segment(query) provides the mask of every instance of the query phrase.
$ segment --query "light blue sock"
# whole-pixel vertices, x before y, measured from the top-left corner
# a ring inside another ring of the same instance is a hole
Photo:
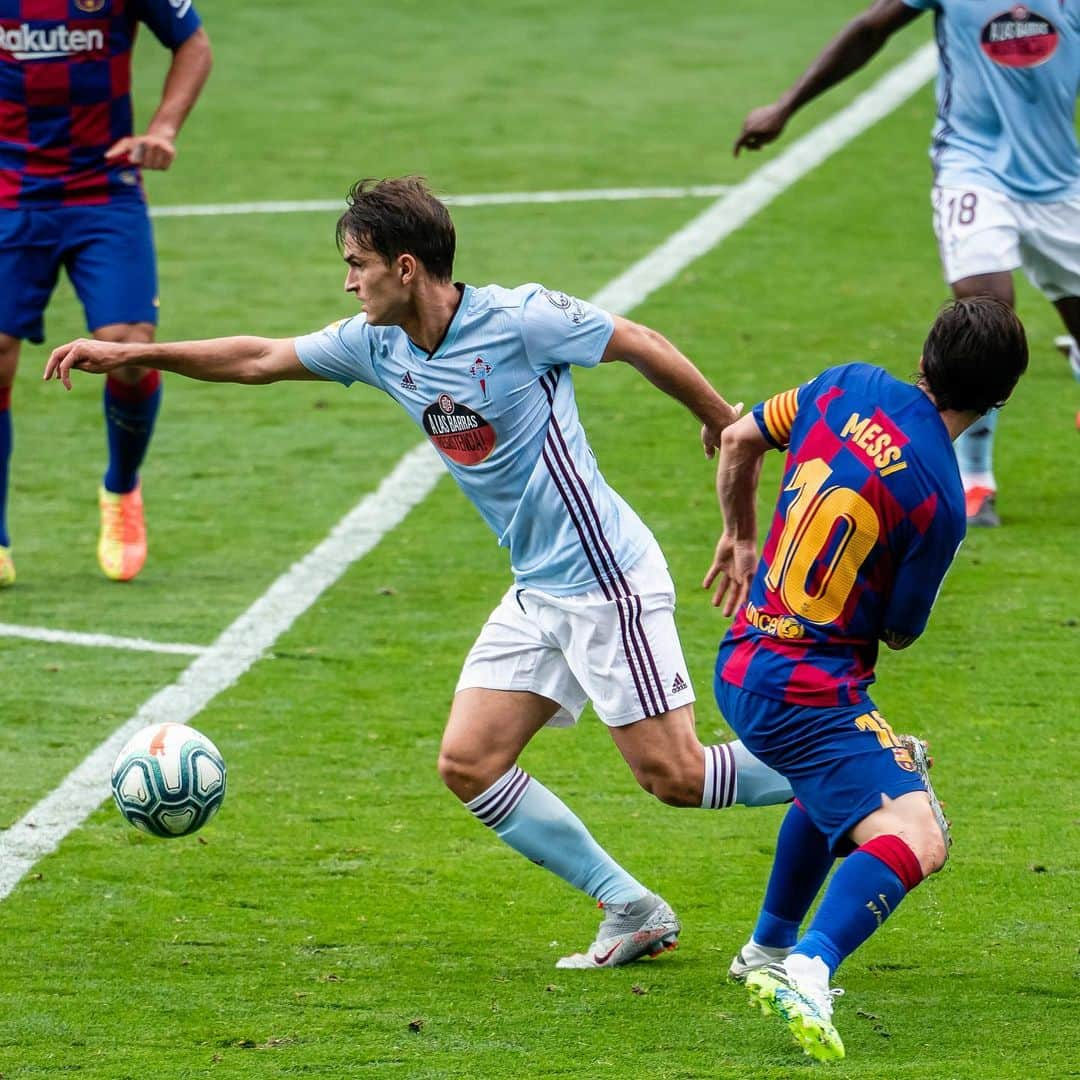
[[[482,822],[492,828],[505,843],[538,865],[544,867],[607,906],[629,903],[646,895],[647,889],[623,869],[596,843],[583,824],[557,796],[515,765],[486,791],[465,805]]]
[[[1075,378],[1080,382],[1080,342],[1075,338],[1070,338],[1069,353],[1068,357],[1071,370]]]
[[[754,806],[791,802],[793,796],[792,789],[784,777],[751,754],[739,740],[728,743],[704,746],[704,779],[701,806],[705,809],[722,809],[735,804]]]
[[[977,485],[996,489],[993,474],[993,443],[999,410],[994,409],[978,420],[955,440],[954,445],[957,460],[965,487]]]
[[[790,802],[794,797],[790,784],[783,775],[767,766],[753,755],[740,741],[736,740],[729,744],[737,769],[737,779],[735,803],[748,806],[759,806]]]

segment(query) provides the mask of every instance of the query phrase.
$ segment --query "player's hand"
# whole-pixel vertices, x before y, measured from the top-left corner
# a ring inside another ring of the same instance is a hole
[[[757,150],[776,139],[782,132],[788,119],[788,112],[781,105],[773,104],[753,109],[745,119],[740,133],[734,144],[733,153],[737,157],[741,149]]]
[[[757,546],[754,540],[735,540],[726,531],[718,541],[712,563],[703,581],[703,588],[707,589],[717,582],[711,603],[716,607],[722,607],[724,616],[731,616],[746,602],[757,564]]]
[[[106,153],[106,160],[111,161],[126,156],[130,163],[150,170],[167,170],[175,160],[176,152],[173,140],[163,135],[144,134],[125,137],[116,142]]]
[[[732,406],[724,402],[722,414],[707,424],[703,425],[701,432],[701,440],[706,458],[712,459],[721,446],[721,438],[724,430],[740,418],[745,403],[740,402]]]
[[[68,391],[72,388],[70,372],[75,369],[97,374],[105,373],[122,366],[126,361],[129,348],[122,344],[86,339],[78,339],[54,349],[46,363],[43,375],[45,381],[55,379],[60,381]]]

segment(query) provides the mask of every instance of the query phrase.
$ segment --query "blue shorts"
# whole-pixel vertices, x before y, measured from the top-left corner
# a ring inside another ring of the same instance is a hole
[[[760,760],[783,775],[816,827],[827,836],[833,854],[843,855],[852,849],[848,834],[855,825],[881,807],[883,794],[893,799],[913,791],[925,791],[924,784],[908,751],[899,744],[889,725],[868,699],[858,705],[827,708],[795,705],[749,692],[718,678],[713,682],[717,701],[724,718],[746,746]]]
[[[97,206],[82,206],[42,209],[0,209],[0,332],[37,343],[44,341],[44,312],[58,280],[60,268],[64,266],[84,309],[88,331],[112,324],[144,322],[156,324],[158,304],[156,266],[152,232],[146,204],[133,199]]]

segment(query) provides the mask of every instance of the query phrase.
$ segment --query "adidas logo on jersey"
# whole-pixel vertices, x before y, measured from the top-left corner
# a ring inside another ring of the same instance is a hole
[[[677,673],[671,687],[670,693],[675,694],[685,691],[689,686],[680,673]]]
[[[411,373],[407,371],[402,378],[400,382],[401,388],[408,390],[416,390],[417,386],[411,375]]]

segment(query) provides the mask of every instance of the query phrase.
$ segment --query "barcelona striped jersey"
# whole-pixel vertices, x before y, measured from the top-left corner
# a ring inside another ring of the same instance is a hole
[[[778,503],[748,598],[720,645],[716,675],[737,687],[792,704],[829,706],[863,704],[873,679],[879,641],[889,636],[904,644],[922,633],[938,590],[966,530],[963,491],[949,434],[933,403],[923,391],[871,365],[852,364],[829,369],[802,387],[776,395],[752,410],[760,430],[772,446],[788,450]]]
[[[0,0],[0,209],[47,209],[61,206],[100,205],[118,199],[142,199],[139,170],[126,161],[106,162],[105,153],[116,141],[133,133],[130,64],[138,23],[145,23],[166,48],[174,51],[202,25],[190,0]]]

